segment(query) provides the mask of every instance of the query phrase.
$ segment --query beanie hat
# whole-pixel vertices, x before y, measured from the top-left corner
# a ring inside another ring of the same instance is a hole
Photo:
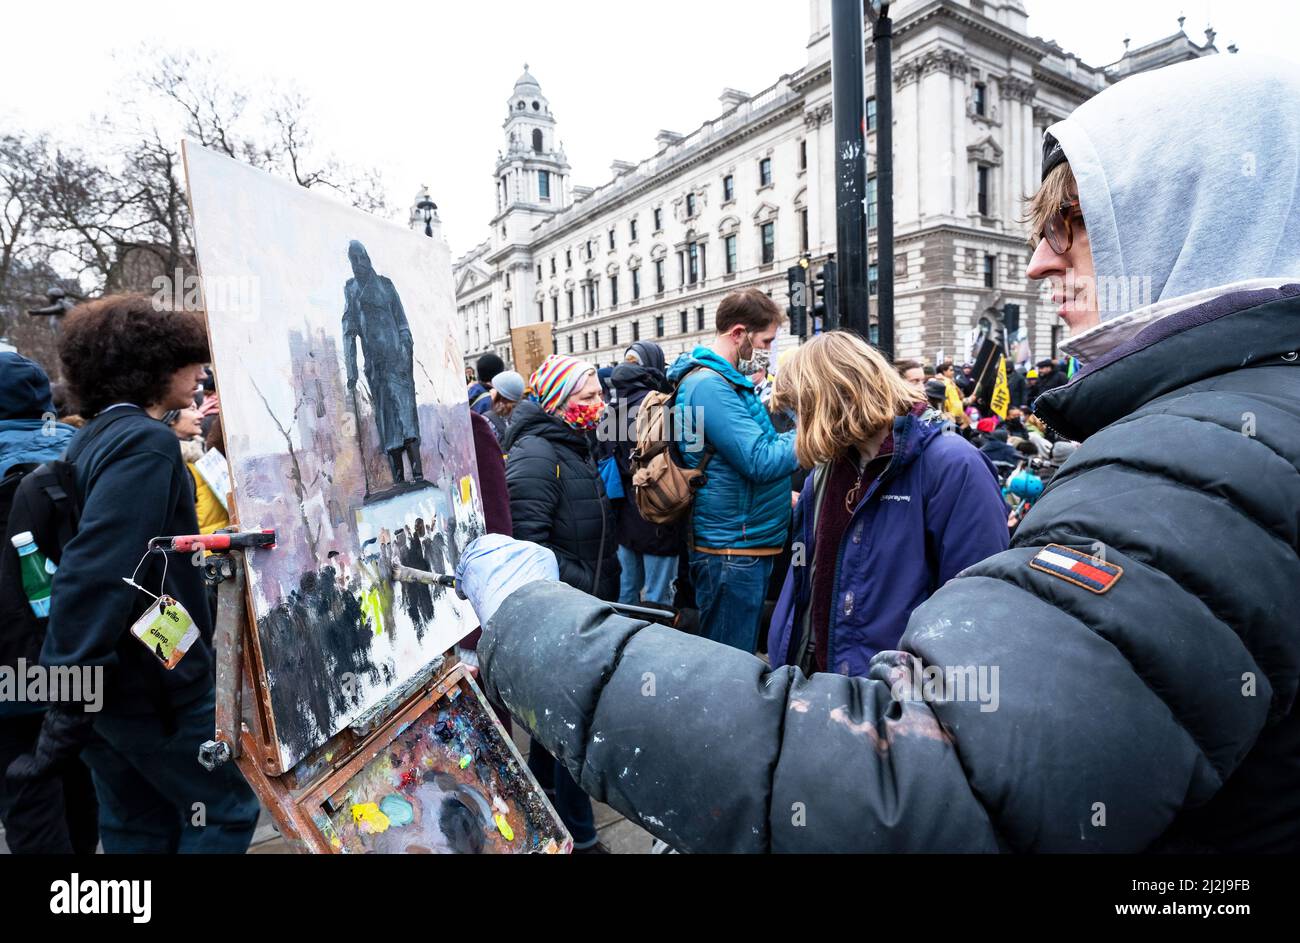
[[[547,413],[554,412],[569,396],[589,373],[595,372],[595,365],[571,356],[554,354],[547,357],[530,377],[528,386],[536,400]]]
[[[480,383],[486,385],[490,384],[495,376],[504,370],[504,362],[498,354],[488,352],[482,355],[478,360],[476,365],[477,371],[477,377]]]
[[[503,398],[512,402],[517,402],[523,397],[525,386],[525,381],[519,373],[512,371],[504,371],[495,375],[492,380],[493,389]]]

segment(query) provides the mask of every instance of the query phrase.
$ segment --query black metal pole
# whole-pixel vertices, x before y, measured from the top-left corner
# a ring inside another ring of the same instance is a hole
[[[838,303],[836,311],[828,311],[829,328],[842,326],[867,338],[869,334],[867,263],[864,41],[864,0],[832,0],[831,17],[833,108],[835,140]]]
[[[876,246],[877,250],[877,301],[878,347],[890,360],[894,360],[894,312],[892,120],[892,21],[888,18],[889,4],[883,2],[872,31],[875,56],[877,218]]]

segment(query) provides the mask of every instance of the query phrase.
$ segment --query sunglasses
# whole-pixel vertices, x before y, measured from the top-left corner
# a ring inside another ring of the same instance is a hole
[[[1078,198],[1064,201],[1047,218],[1040,238],[1045,239],[1056,254],[1063,255],[1071,249],[1074,235],[1072,221],[1075,216],[1080,215],[1080,203]]]

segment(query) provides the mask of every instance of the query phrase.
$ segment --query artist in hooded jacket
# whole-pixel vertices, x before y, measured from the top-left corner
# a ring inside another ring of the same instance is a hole
[[[946,423],[923,420],[924,394],[905,381],[881,354],[851,332],[834,331],[820,334],[800,346],[778,372],[773,395],[775,410],[791,410],[799,417],[795,447],[801,466],[816,466],[806,479],[795,512],[793,533],[800,548],[789,569],[771,623],[767,650],[772,666],[797,665],[808,675],[826,670],[853,676],[866,675],[870,661],[879,651],[895,649],[913,610],[961,569],[1008,548],[1006,509],[990,462]]]
[[[1036,242],[1029,276],[1047,280],[1072,336],[1065,348],[1083,364],[1070,383],[1041,395],[1036,409],[1057,433],[1082,442],[1019,527],[1010,549],[965,569],[914,611],[897,651],[879,653],[860,677],[773,670],[740,652],[613,613],[596,600],[546,579],[545,550],[512,544],[469,548],[461,583],[488,622],[481,649],[485,682],[570,769],[586,789],[679,849],[694,851],[1147,851],[1292,852],[1300,850],[1300,632],[1300,470],[1300,67],[1242,55],[1210,57],[1126,78],[1048,129],[1042,183],[1029,208]],[[966,668],[998,681],[975,695],[955,682]]]
[[[617,600],[620,580],[614,514],[595,460],[595,431],[604,407],[595,366],[565,355],[551,355],[531,375],[525,400],[516,407],[502,448],[506,451],[506,475],[514,537],[549,547],[559,562],[559,578],[573,588],[601,599]],[[573,838],[575,851],[606,850],[598,841],[590,799],[575,783],[567,770],[536,741],[530,746],[529,765],[542,787],[553,791],[556,808]]]

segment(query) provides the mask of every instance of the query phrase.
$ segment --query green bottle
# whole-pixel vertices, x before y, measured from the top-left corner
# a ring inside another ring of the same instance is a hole
[[[21,532],[10,538],[19,556],[23,589],[36,616],[45,619],[49,618],[52,581],[51,574],[56,568],[38,551],[32,532]]]

